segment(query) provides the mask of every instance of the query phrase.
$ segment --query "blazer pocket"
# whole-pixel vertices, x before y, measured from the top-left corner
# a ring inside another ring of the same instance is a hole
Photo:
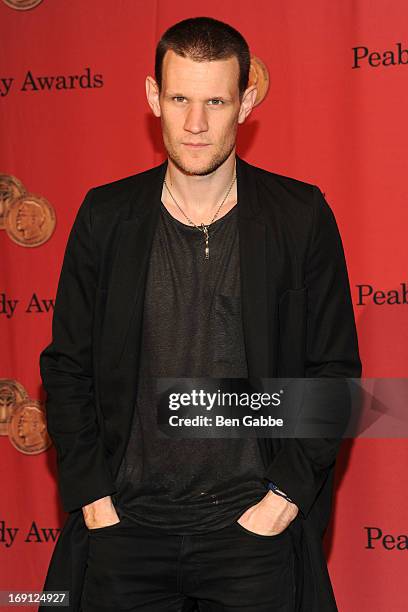
[[[306,348],[307,312],[307,286],[297,288],[290,288],[284,291],[281,295],[278,302],[279,336],[279,347],[278,368],[281,376],[294,377],[303,377],[305,368]]]

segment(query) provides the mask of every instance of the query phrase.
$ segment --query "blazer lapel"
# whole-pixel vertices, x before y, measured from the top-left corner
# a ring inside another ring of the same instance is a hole
[[[124,218],[120,221],[118,245],[112,271],[104,323],[104,351],[107,356],[106,363],[107,367],[118,367],[125,347],[132,316],[138,308],[142,308],[143,304],[141,298],[143,296],[150,250],[160,209],[162,187],[167,165],[167,160],[160,165],[152,169],[147,175],[144,183],[140,182],[137,187],[138,191],[134,191],[129,199],[127,211]]]
[[[256,181],[252,167],[246,162],[237,156],[238,227],[239,231],[241,278],[241,292],[242,312],[244,335],[249,377],[265,377],[269,375],[272,366],[269,342],[270,335],[269,324],[270,319],[268,315],[270,304],[267,279],[266,256],[266,224],[261,214]]]

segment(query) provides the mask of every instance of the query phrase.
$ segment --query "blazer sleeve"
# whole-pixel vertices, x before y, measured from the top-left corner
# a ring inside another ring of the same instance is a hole
[[[307,310],[305,378],[357,378],[361,376],[361,363],[349,282],[344,252],[340,235],[333,212],[317,186],[313,186],[313,227],[305,266],[305,284],[307,288]],[[305,519],[335,462],[342,438],[317,438],[286,438],[266,471],[265,479],[275,482],[296,504]],[[332,406],[327,404],[326,386],[321,395],[308,396],[308,416],[323,418],[329,415]],[[344,413],[350,407],[344,403]]]
[[[93,244],[91,208],[93,193],[92,188],[86,195],[78,211],[68,239],[57,289],[52,325],[52,342],[40,353],[40,371],[43,385],[47,393],[45,405],[48,432],[57,450],[57,469],[59,490],[63,507],[66,512],[74,511],[95,500],[115,492],[114,482],[106,459],[95,407],[92,354],[93,336],[93,316],[97,282],[97,260]]]

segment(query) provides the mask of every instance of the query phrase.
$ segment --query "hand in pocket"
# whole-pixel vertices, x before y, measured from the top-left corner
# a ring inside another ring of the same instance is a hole
[[[106,496],[95,501],[87,505],[82,508],[83,512],[85,525],[89,530],[102,528],[112,526],[119,523],[120,519],[114,505],[113,504],[111,496]]]

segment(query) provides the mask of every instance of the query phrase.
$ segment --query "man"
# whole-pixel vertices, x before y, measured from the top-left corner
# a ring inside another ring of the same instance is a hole
[[[320,541],[330,517],[333,472],[339,443],[331,439],[164,439],[156,436],[154,381],[159,377],[360,377],[361,367],[344,253],[334,216],[318,187],[254,167],[235,155],[236,131],[253,109],[257,88],[248,85],[250,54],[244,38],[227,24],[208,18],[193,18],[174,25],[163,36],[156,50],[155,78],[146,77],[147,100],[155,116],[160,117],[167,159],[163,164],[136,175],[90,190],[81,206],[69,238],[56,297],[52,342],[40,355],[41,374],[47,393],[47,424],[58,453],[59,486],[64,509],[70,513],[54,552],[44,589],[69,589],[71,610],[168,610],[248,611],[337,610]]]

